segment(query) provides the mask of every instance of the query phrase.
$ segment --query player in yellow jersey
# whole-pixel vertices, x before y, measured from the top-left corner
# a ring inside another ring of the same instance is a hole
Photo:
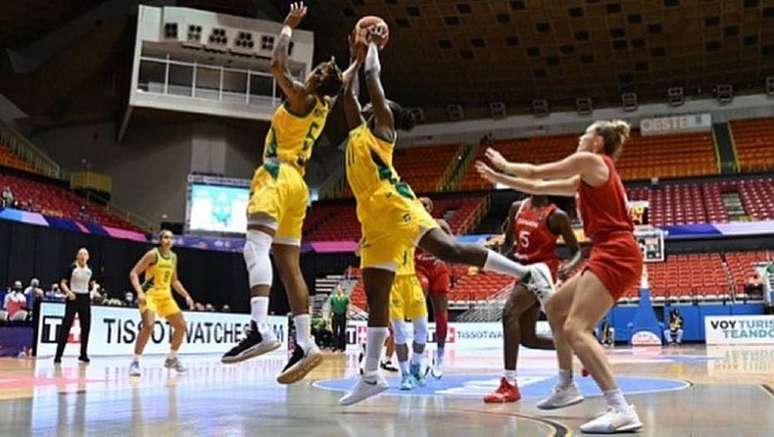
[[[302,275],[299,262],[302,227],[308,201],[308,189],[303,177],[305,165],[311,156],[313,147],[324,127],[330,110],[341,87],[342,73],[332,59],[317,66],[303,84],[294,80],[288,66],[288,49],[293,29],[301,22],[307,10],[303,3],[293,3],[275,44],[271,66],[271,72],[286,98],[274,114],[265,141],[263,164],[256,170],[251,183],[251,194],[247,209],[247,231],[244,253],[249,278],[252,327],[242,341],[222,357],[222,363],[235,363],[270,352],[281,345],[267,322],[270,290],[273,280],[272,267],[269,254],[271,249],[281,279],[285,287],[294,322],[296,335],[295,348],[288,363],[276,380],[284,384],[296,382],[321,363],[323,357],[311,334],[307,286]]]
[[[411,390],[415,386],[424,386],[426,382],[425,376],[426,372],[424,360],[428,328],[428,315],[426,302],[423,290],[416,273],[414,262],[415,258],[415,248],[412,244],[404,250],[402,262],[397,268],[390,293],[389,310],[389,315],[393,333],[396,353],[401,374],[400,390]],[[409,364],[408,335],[406,325],[406,319],[411,320],[413,327],[413,339],[411,361]]]
[[[159,247],[150,250],[139,260],[130,273],[130,281],[137,294],[138,304],[142,320],[142,325],[135,344],[134,355],[130,368],[130,376],[141,376],[139,359],[152,333],[156,316],[165,318],[173,329],[169,355],[165,361],[164,366],[179,372],[186,372],[184,368],[177,357],[177,353],[182,343],[185,332],[185,319],[172,294],[172,288],[184,298],[188,307],[192,309],[194,304],[193,300],[177,276],[177,256],[172,250],[174,234],[170,231],[164,229],[159,235]],[[144,274],[144,281],[141,285],[139,278],[140,274]]]
[[[415,124],[413,115],[398,104],[387,99],[380,80],[381,67],[378,44],[386,37],[382,28],[372,26],[364,37],[358,36],[351,50],[355,60],[363,56],[361,46],[366,40],[367,46],[364,62],[365,80],[371,103],[362,109],[356,98],[357,83],[352,76],[345,76],[342,103],[350,133],[346,149],[346,174],[357,204],[357,215],[362,227],[361,254],[361,267],[369,309],[364,374],[352,390],[338,401],[343,405],[350,405],[375,395],[387,389],[389,385],[379,371],[379,361],[383,343],[388,334],[390,292],[397,267],[401,262],[406,247],[416,246],[446,262],[466,264],[521,279],[536,289],[550,292],[554,289],[546,265],[523,266],[481,246],[460,244],[450,235],[443,231],[422,205],[408,185],[401,181],[392,164],[393,150],[397,140],[397,130],[410,130]]]

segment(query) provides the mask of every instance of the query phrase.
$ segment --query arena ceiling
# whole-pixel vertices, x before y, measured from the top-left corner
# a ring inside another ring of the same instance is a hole
[[[711,95],[714,85],[730,82],[737,90],[763,90],[766,75],[774,75],[774,0],[516,0],[512,1],[496,0],[330,0],[312,2],[307,26],[315,31],[317,57],[321,59],[333,53],[339,58],[345,57],[345,35],[361,15],[381,15],[391,28],[390,44],[383,53],[384,75],[387,89],[392,96],[408,105],[424,107],[460,103],[467,110],[496,101],[506,102],[509,113],[530,112],[532,99],[547,99],[552,106],[574,107],[576,97],[591,97],[595,107],[620,105],[622,92],[635,91],[641,101],[664,101],[669,86],[683,86],[687,96]]]
[[[684,86],[687,98],[711,96],[716,84],[732,83],[737,93],[761,92],[767,76],[774,76],[774,0],[310,0],[310,12],[302,27],[316,32],[316,60],[335,55],[342,65],[347,61],[346,36],[360,16],[381,15],[391,27],[390,45],[383,52],[384,82],[390,96],[409,106],[423,107],[428,120],[444,120],[447,104],[462,104],[466,118],[488,117],[489,102],[505,102],[509,114],[530,113],[532,99],[547,99],[552,109],[573,108],[577,97],[591,97],[594,107],[620,106],[622,92],[637,92],[640,102],[665,101],[667,87]],[[130,61],[134,17],[129,16],[122,22],[103,23],[104,35],[96,28],[37,71],[23,75],[10,73],[7,57],[0,55],[0,91],[43,124],[118,115],[126,104],[122,100]],[[0,47],[20,50],[104,2],[103,0],[22,0],[0,2]],[[162,2],[244,16],[282,20],[290,0],[182,0]]]

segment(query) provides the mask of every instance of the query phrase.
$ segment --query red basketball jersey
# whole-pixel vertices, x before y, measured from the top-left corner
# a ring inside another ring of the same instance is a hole
[[[558,208],[551,203],[544,207],[536,208],[532,206],[530,199],[523,201],[512,222],[514,233],[514,255],[517,261],[524,264],[545,263],[554,271],[559,266],[559,258],[556,252],[557,235],[552,232],[548,224],[548,220],[552,213]]]
[[[613,234],[624,232],[633,232],[634,227],[628,208],[628,201],[625,190],[620,177],[617,172],[612,158],[605,155],[603,159],[609,170],[609,177],[606,183],[598,187],[592,187],[584,182],[580,182],[576,198],[585,234],[593,241],[604,240]]]

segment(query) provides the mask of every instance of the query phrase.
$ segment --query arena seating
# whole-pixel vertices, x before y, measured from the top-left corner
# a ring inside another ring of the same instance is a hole
[[[774,251],[767,250],[761,251],[733,252],[727,252],[725,256],[728,268],[732,278],[734,291],[738,294],[745,294],[745,284],[748,276],[754,273],[754,266],[757,262],[774,261]]]
[[[355,241],[360,239],[360,225],[357,219],[354,202],[346,204],[318,204],[314,205],[308,215],[304,229],[305,241]],[[434,207],[433,216],[438,217],[443,217],[450,212],[454,212],[448,220],[453,232],[458,234],[463,233],[473,224],[480,213],[484,197],[476,195],[461,195],[454,197],[445,197],[434,199]]]
[[[400,148],[395,150],[393,158],[393,165],[403,181],[407,182],[415,193],[431,193],[436,191],[440,182],[449,165],[453,161],[460,145],[438,145],[429,147]],[[352,198],[352,193],[348,185],[344,184],[339,194],[333,197],[337,198]]]
[[[774,169],[774,128],[774,118],[766,118],[762,119],[744,120],[731,121],[730,128],[734,142],[740,171],[760,171]]]
[[[107,226],[143,232],[141,229],[121,218],[111,214],[101,207],[92,205],[71,191],[60,186],[43,182],[39,182],[17,176],[0,173],[0,189],[6,186],[10,187],[15,197],[24,207],[29,208],[27,204],[31,201],[33,211],[46,215],[83,221],[88,220]],[[85,207],[82,215],[80,207]]]
[[[658,188],[641,187],[628,190],[629,200],[650,200],[651,210],[650,216],[651,224],[656,226],[701,223],[724,223],[730,221],[722,200],[722,193],[737,192],[748,215],[754,220],[774,219],[774,178],[716,181],[686,184],[677,184],[665,185]]]
[[[718,169],[712,134],[706,133],[654,136],[642,136],[634,130],[617,167],[625,180],[648,179],[655,177],[664,178],[674,178],[718,174]],[[494,145],[507,159],[519,162],[540,163],[558,160],[571,154],[577,149],[578,135],[561,135],[497,141]],[[458,189],[463,191],[476,190],[486,190],[491,188],[491,184],[481,179],[471,164],[462,178]],[[482,146],[473,162],[483,159],[486,147]]]

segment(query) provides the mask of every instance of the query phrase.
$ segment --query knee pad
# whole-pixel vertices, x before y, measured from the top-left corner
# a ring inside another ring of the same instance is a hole
[[[408,339],[408,335],[405,322],[401,320],[392,320],[391,323],[393,331],[394,343],[397,345],[403,345],[407,344]]]
[[[420,344],[427,344],[428,325],[428,321],[426,316],[423,317],[416,318],[413,320],[414,334],[414,342]]]
[[[249,276],[249,284],[251,288],[258,285],[266,285],[271,286],[273,279],[273,272],[269,254],[272,241],[272,237],[260,231],[248,230],[243,253]]]

